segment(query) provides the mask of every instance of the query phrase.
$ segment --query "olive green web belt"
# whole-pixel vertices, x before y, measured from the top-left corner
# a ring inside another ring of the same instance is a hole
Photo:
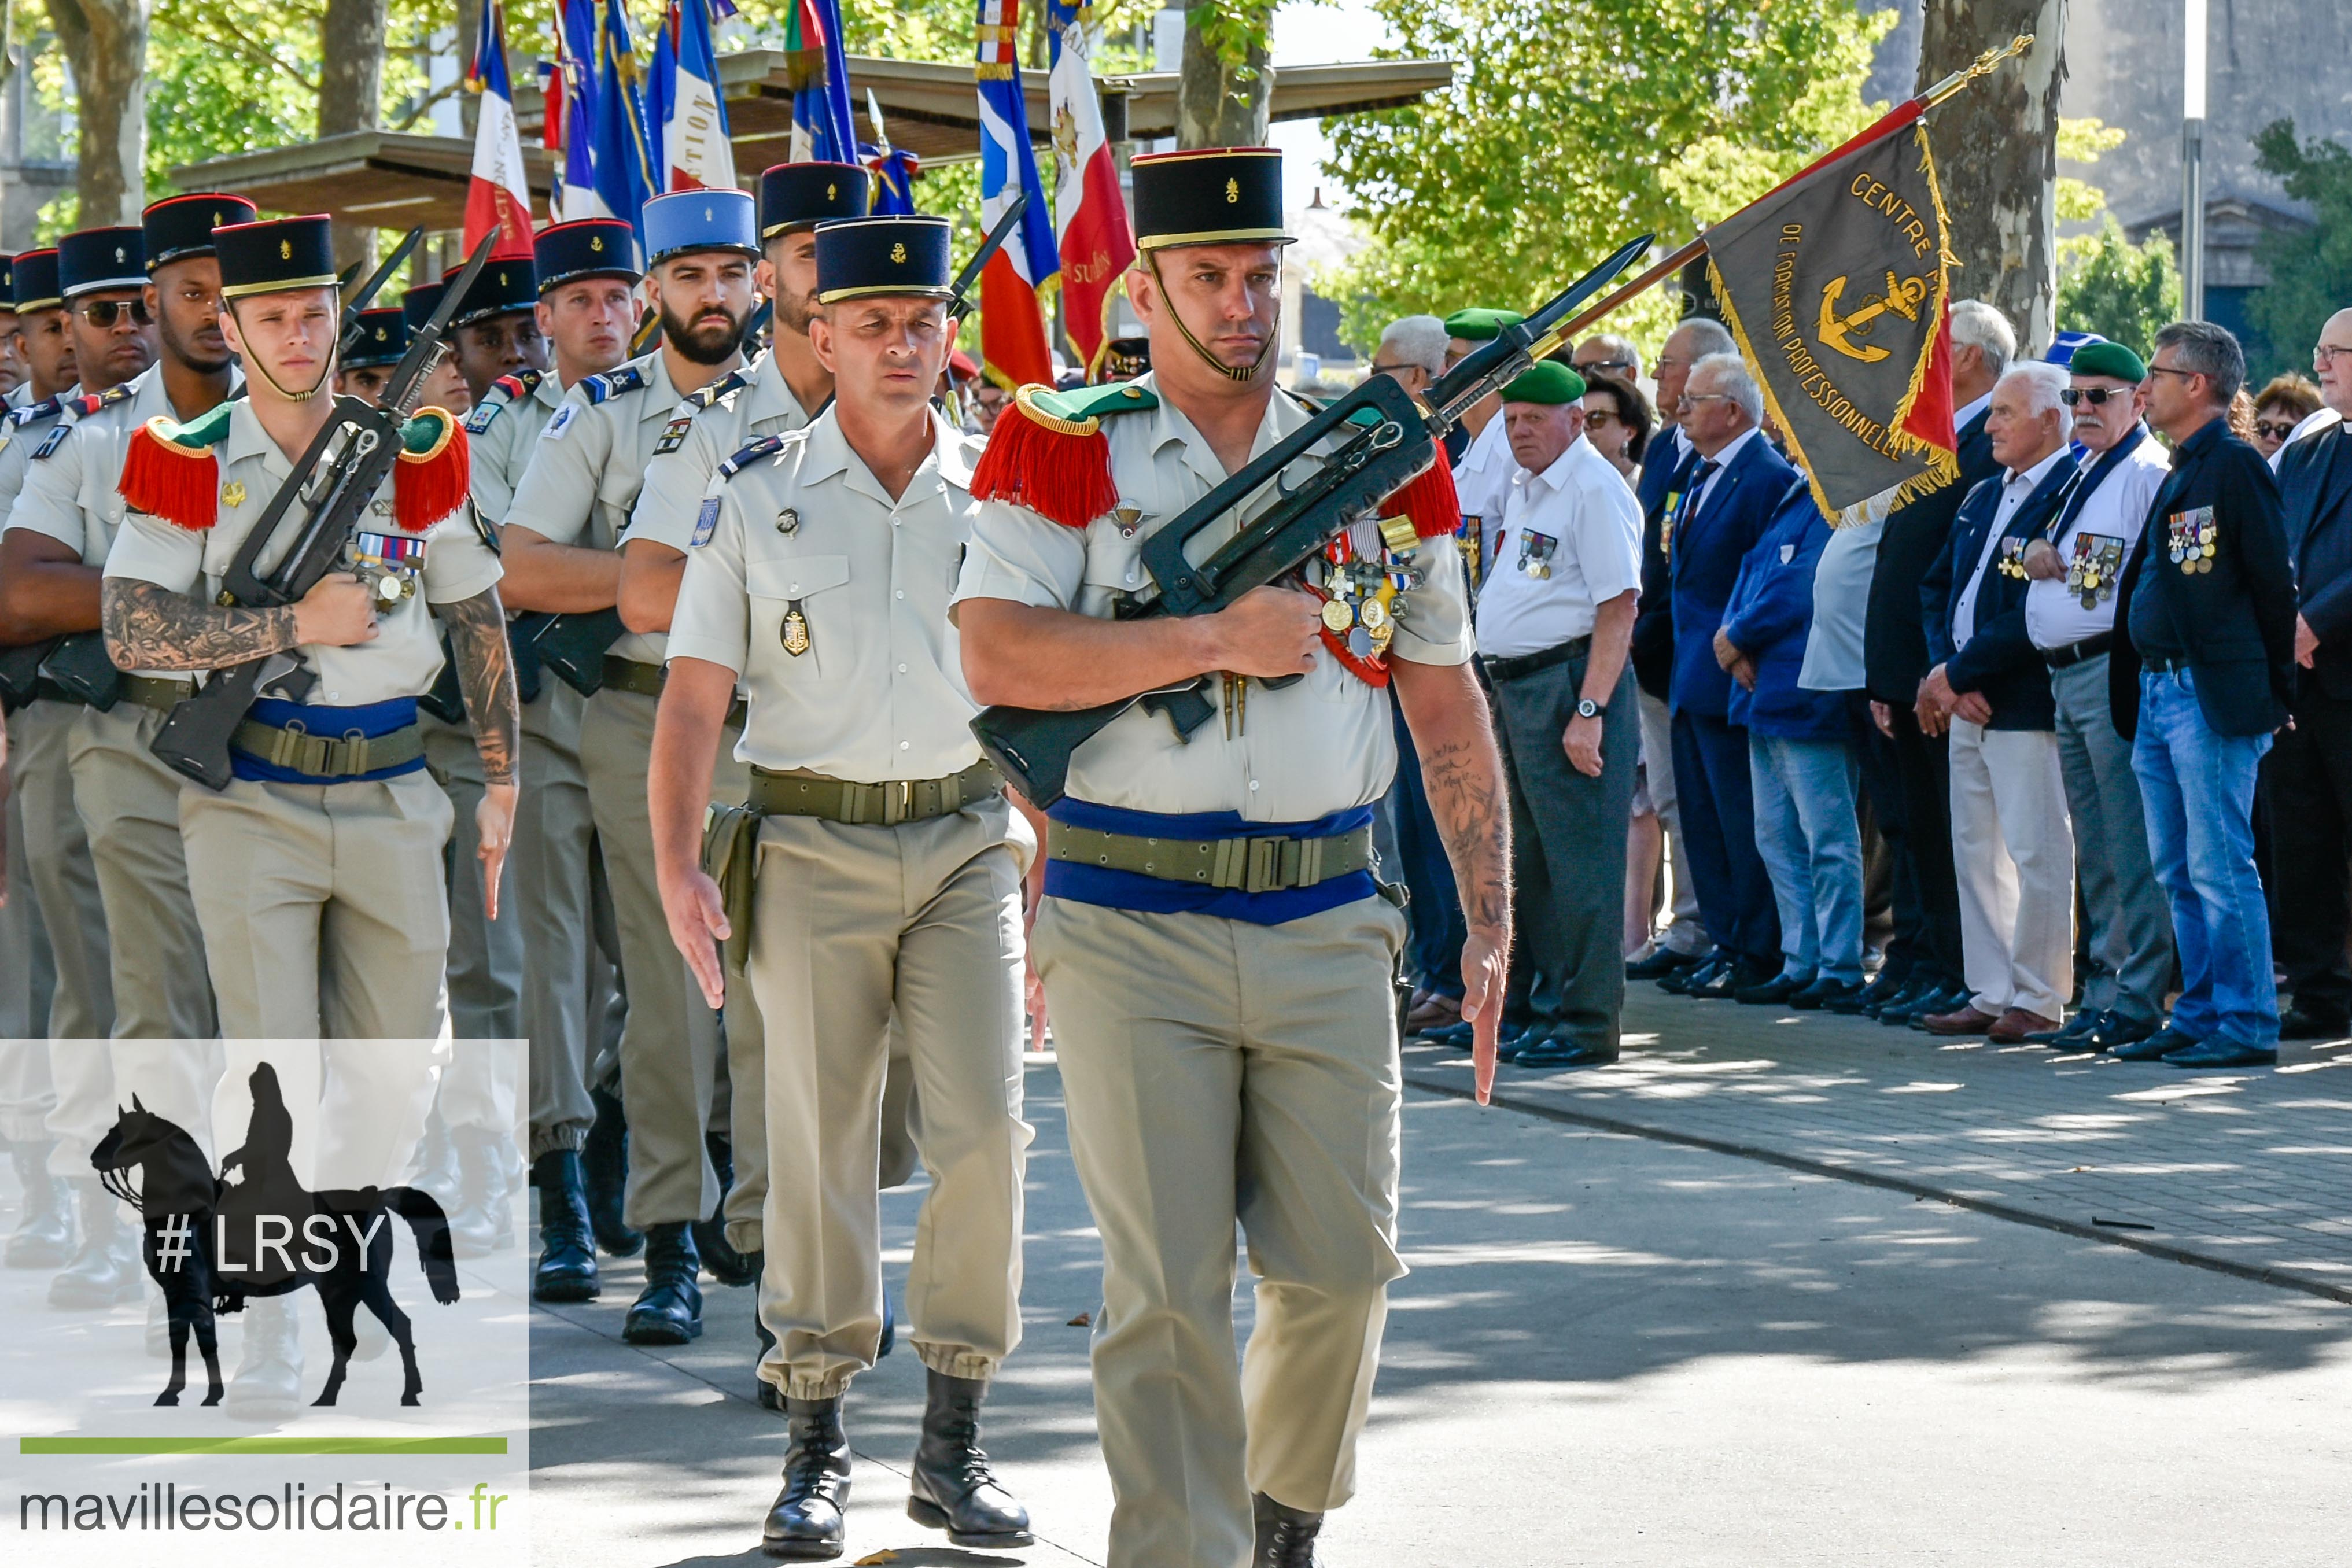
[[[1342,834],[1316,838],[1269,837],[1183,840],[1134,836],[1072,826],[1057,821],[1048,823],[1048,851],[1054,860],[1254,894],[1312,886],[1371,868],[1375,861],[1370,826]]]
[[[1001,791],[1003,780],[992,765],[983,760],[955,775],[932,779],[862,783],[800,770],[780,771],[753,768],[748,806],[758,814],[814,817],[846,825],[895,825],[945,817]]]
[[[278,727],[248,719],[238,725],[231,736],[231,746],[247,755],[321,781],[354,778],[378,770],[404,766],[425,757],[425,742],[421,729],[413,724],[383,735],[366,737],[354,733],[340,737],[312,734],[299,728]]]

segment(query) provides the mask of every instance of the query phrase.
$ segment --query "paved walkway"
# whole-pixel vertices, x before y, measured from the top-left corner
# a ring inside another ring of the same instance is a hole
[[[1629,988],[1622,1061],[1606,1069],[1549,1074],[1502,1068],[1496,1099],[1517,1108],[1586,1125],[1633,1132],[1940,1197],[2003,1216],[2352,1301],[2352,1042],[2287,1048],[2278,1069],[2209,1073],[1975,1040],[1948,1041],[1859,1019],[1672,997],[1643,982]],[[1468,1092],[1468,1056],[1414,1041],[1405,1052],[1408,1081],[1446,1093]]]

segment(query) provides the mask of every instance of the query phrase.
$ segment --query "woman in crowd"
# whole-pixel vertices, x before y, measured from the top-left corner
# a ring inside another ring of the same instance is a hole
[[[2253,398],[2254,412],[2253,444],[2267,459],[2274,456],[2301,421],[2316,412],[2322,404],[2319,389],[2310,379],[2298,373],[2289,372],[2272,379]]]

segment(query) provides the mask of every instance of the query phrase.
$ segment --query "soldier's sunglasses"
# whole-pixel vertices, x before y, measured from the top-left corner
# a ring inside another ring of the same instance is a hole
[[[2102,406],[2111,399],[2129,396],[2137,388],[2075,388],[2070,387],[2061,391],[2059,395],[2063,402],[2070,408],[2085,402],[2095,407]]]
[[[81,315],[93,327],[101,330],[113,329],[121,312],[127,311],[134,323],[140,326],[150,325],[152,319],[142,298],[134,298],[127,300],[99,300],[86,302],[79,307]]]

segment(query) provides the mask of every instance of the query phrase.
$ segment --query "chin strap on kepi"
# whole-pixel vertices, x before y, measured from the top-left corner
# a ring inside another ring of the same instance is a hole
[[[1237,368],[1225,364],[1193,335],[1174,305],[1159,270],[1157,249],[1148,253],[1151,275],[1162,302],[1182,339],[1207,365],[1230,381],[1245,383],[1255,379],[1279,341],[1279,309],[1258,355],[1247,367]]]

